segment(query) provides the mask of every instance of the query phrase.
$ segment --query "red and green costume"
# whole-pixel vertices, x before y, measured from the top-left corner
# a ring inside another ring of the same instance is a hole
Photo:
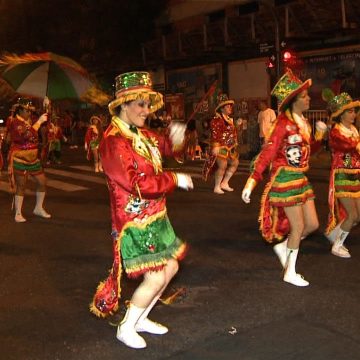
[[[268,142],[255,159],[250,177],[257,183],[262,180],[264,171],[270,166],[270,179],[265,188],[261,201],[261,208],[259,217],[260,229],[265,240],[269,242],[280,240],[289,233],[289,222],[284,211],[284,207],[288,206],[303,205],[307,200],[315,198],[312,187],[304,173],[309,169],[309,159],[311,151],[316,151],[321,146],[320,137],[316,140],[312,138],[310,126],[306,119],[291,115],[290,110],[284,113],[280,113],[274,126]]]
[[[15,189],[14,174],[15,172],[24,176],[33,175],[38,175],[44,173],[38,155],[38,132],[33,128],[31,123],[25,120],[17,114],[12,120],[9,126],[9,133],[11,141],[11,145],[8,157],[8,171],[10,182],[12,189]]]
[[[92,150],[100,148],[99,147],[101,136],[96,126],[97,125],[90,125],[87,130],[85,136],[85,142],[87,145],[87,160],[90,160],[92,156]]]
[[[165,195],[173,190],[177,185],[177,178],[175,173],[163,171],[162,166],[162,156],[169,156],[174,155],[174,149],[168,137],[157,134],[146,129],[132,128],[114,115],[111,124],[106,131],[99,148],[103,166],[107,179],[110,197],[114,262],[108,278],[99,285],[91,305],[91,311],[99,316],[105,316],[117,310],[120,296],[120,283],[122,266],[129,277],[135,278],[149,271],[161,270],[171,258],[180,259],[184,256],[187,245],[176,236],[167,216]]]
[[[237,159],[239,155],[238,148],[237,134],[237,130],[234,124],[233,119],[224,115],[225,114],[216,113],[214,118],[210,121],[210,145],[211,149],[218,147],[220,152],[215,156],[213,155],[209,156],[205,162],[203,170],[203,177],[206,182],[208,177],[211,172],[214,165],[217,157],[225,159]]]
[[[331,149],[331,153],[332,159],[329,186],[329,192],[328,201],[330,209],[326,233],[330,233],[334,229],[336,225],[346,217],[346,211],[337,199],[342,197],[355,198],[360,198],[360,138],[357,129],[352,124],[350,130],[340,123],[336,123],[330,132],[329,139],[329,145]]]

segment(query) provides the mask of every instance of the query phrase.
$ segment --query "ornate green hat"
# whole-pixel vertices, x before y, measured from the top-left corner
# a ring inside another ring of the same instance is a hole
[[[360,101],[354,101],[348,93],[344,92],[340,94],[335,96],[331,89],[324,89],[322,92],[322,99],[328,102],[328,109],[330,112],[330,118],[331,120],[339,116],[346,110],[353,108],[357,108],[358,111],[360,107]]]
[[[115,114],[115,108],[126,102],[132,101],[140,99],[145,100],[150,100],[150,111],[155,112],[163,106],[163,95],[157,92],[152,89],[152,83],[150,75],[148,72],[141,72],[137,71],[135,72],[131,72],[125,73],[118,75],[115,79],[115,86],[116,90],[115,95],[115,99],[108,105],[110,113],[113,115]]]
[[[286,73],[281,77],[272,90],[271,95],[274,95],[278,100],[278,108],[280,111],[283,110],[284,106],[289,103],[289,101],[304,90],[308,88],[312,85],[312,81],[313,80],[309,79],[304,82],[297,78],[290,69],[287,69]]]
[[[217,99],[217,105],[215,109],[215,113],[216,112],[222,107],[228,104],[234,104],[234,100],[231,100],[229,99],[227,94],[223,93],[221,95],[220,93]]]

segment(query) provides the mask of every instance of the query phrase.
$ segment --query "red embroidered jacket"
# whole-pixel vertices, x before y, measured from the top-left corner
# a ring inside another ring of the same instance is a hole
[[[257,183],[262,179],[262,175],[271,162],[272,166],[271,171],[273,175],[280,167],[290,167],[293,169],[299,168],[299,171],[303,171],[307,169],[311,152],[316,151],[320,148],[321,141],[315,141],[311,134],[311,129],[309,124],[307,124],[308,128],[307,131],[301,130],[295,121],[291,116],[290,111],[279,115],[269,139],[268,143],[264,145],[264,146],[254,162],[254,167],[251,176]]]
[[[212,147],[220,146],[224,146],[230,148],[237,145],[237,131],[232,119],[228,122],[221,114],[216,114],[214,118],[211,120],[210,125],[211,134],[210,139]]]
[[[32,126],[32,125],[16,117],[14,117],[10,124],[9,130],[11,141],[11,147],[13,148],[25,150],[30,149],[36,149],[38,145],[38,134],[36,130]]]
[[[104,171],[107,177],[110,195],[110,201],[112,221],[112,229],[117,232],[121,232],[121,230],[126,223],[130,221],[141,222],[145,217],[149,217],[162,211],[166,211],[166,205],[165,194],[174,190],[177,184],[175,173],[161,170],[156,174],[153,164],[150,160],[136,152],[133,148],[132,138],[123,134],[111,124],[106,131],[102,140],[99,148]],[[172,145],[168,137],[162,136],[148,130],[141,129],[141,132],[149,139],[163,156],[170,156],[173,154]],[[143,211],[137,211],[138,208]]]
[[[341,125],[336,123],[332,129],[331,129],[329,137],[329,145],[331,149],[332,157],[332,169],[346,168],[353,169],[360,169],[360,156],[356,146],[359,146],[360,141],[358,136],[347,136],[341,129]]]

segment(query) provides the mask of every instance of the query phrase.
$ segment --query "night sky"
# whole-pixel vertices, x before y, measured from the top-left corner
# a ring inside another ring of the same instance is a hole
[[[164,8],[166,0],[71,0],[0,0],[0,40],[2,52],[12,52],[17,53],[50,51],[73,58],[95,75],[100,76],[111,76],[127,68],[131,64],[138,66],[142,64],[141,51],[141,43],[152,38],[155,33],[154,20]]]

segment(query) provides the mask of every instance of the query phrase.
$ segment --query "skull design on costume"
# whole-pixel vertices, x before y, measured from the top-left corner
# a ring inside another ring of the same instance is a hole
[[[289,146],[286,150],[286,154],[287,160],[289,165],[296,167],[299,167],[300,165],[300,161],[302,152],[301,151],[301,147],[297,145],[292,145],[294,146]]]

